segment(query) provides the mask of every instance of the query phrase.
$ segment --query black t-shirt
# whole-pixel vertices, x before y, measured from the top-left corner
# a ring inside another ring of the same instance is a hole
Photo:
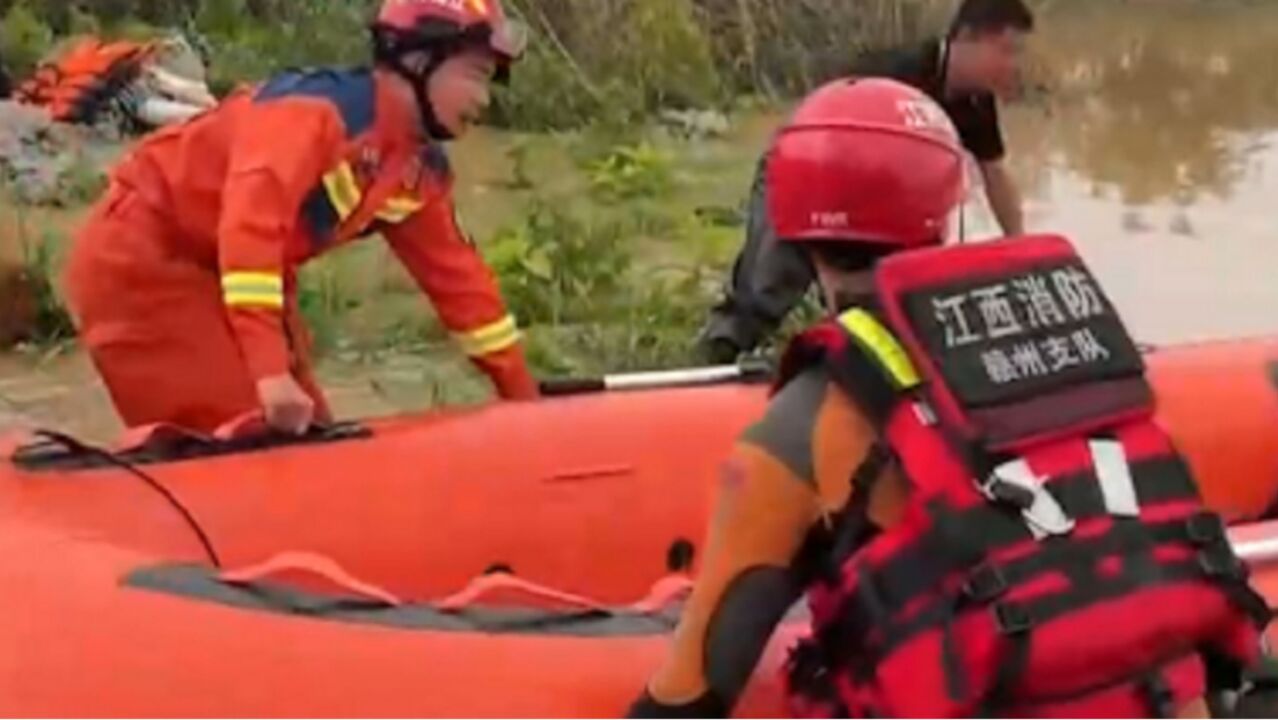
[[[12,91],[11,82],[4,65],[3,56],[0,54],[0,100],[7,99],[10,97]]]
[[[921,46],[871,53],[860,58],[852,70],[855,75],[888,77],[911,85],[925,92],[941,105],[954,123],[964,145],[977,160],[984,162],[996,161],[1003,158],[1005,151],[995,98],[989,93],[976,93],[948,96],[945,91],[945,46],[941,40],[930,40]]]

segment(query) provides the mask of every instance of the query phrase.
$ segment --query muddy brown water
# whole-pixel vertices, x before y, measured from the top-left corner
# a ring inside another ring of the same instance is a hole
[[[1071,0],[1053,4],[1032,47],[1034,80],[1047,86],[1004,112],[1012,167],[1025,192],[1029,229],[1064,233],[1076,241],[1141,341],[1165,344],[1278,332],[1278,285],[1272,277],[1278,258],[1278,68],[1272,52],[1278,45],[1278,3]],[[0,357],[0,427],[18,420],[66,428],[97,438],[108,438],[118,430],[102,387],[82,354]],[[496,181],[509,175],[508,138],[488,132],[457,148],[463,213],[481,207],[473,229],[482,236],[496,224],[496,208],[518,207]],[[716,182],[709,201],[722,202],[745,190],[753,162],[781,115],[761,114],[738,118],[728,139],[688,147],[687,152],[731,176],[731,182]],[[330,363],[324,372],[338,412],[348,415],[374,415],[406,410],[430,400],[422,393],[386,391],[387,382],[370,372]],[[989,235],[995,226],[977,191],[964,220],[969,237]],[[406,387],[427,359],[400,360],[400,388]]]
[[[1008,119],[1016,174],[1027,186],[1029,227],[1064,232],[1078,243],[1136,334],[1145,342],[1166,343],[1270,333],[1278,331],[1278,284],[1272,280],[1278,254],[1278,69],[1272,58],[1278,38],[1278,4],[1147,2],[1130,3],[1064,2],[1057,6],[1075,8],[1045,25],[1037,54],[1048,70],[1055,91],[1049,104],[1015,108]]]

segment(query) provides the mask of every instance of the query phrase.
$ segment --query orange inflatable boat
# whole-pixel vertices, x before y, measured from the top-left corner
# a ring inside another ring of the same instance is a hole
[[[142,447],[111,455],[58,436],[6,450],[0,478],[0,714],[14,716],[619,716],[663,654],[696,561],[720,458],[766,403],[766,385],[744,382],[712,382],[698,386],[620,390],[338,427],[283,447],[261,440],[203,439],[156,431]],[[1163,420],[1208,486],[1208,500],[1238,523],[1260,520],[1278,488],[1278,395],[1271,372],[1278,342],[1265,340],[1166,349],[1149,355]],[[739,711],[748,715],[781,715],[778,667],[803,618],[795,616],[775,638]],[[1278,557],[1278,527],[1256,524],[1234,530],[1270,597],[1278,598],[1278,563],[1270,578],[1269,557]]]

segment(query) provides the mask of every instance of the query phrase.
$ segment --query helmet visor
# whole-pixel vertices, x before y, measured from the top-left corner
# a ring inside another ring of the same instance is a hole
[[[529,33],[527,26],[521,20],[507,19],[496,24],[492,29],[489,40],[490,49],[506,61],[512,63],[518,61],[526,51]]]

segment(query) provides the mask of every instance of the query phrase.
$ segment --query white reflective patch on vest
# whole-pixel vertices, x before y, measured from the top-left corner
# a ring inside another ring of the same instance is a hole
[[[1094,469],[1102,494],[1106,510],[1112,515],[1126,517],[1139,517],[1140,511],[1138,500],[1128,461],[1122,443],[1110,440],[1091,440],[1089,444]]]
[[[912,403],[912,408],[916,416],[922,425],[928,427],[932,427],[939,423],[935,413],[927,403],[921,401]]]
[[[1019,459],[997,466],[982,489],[986,496],[992,499],[997,499],[992,489],[993,483],[1000,481],[1025,491],[1033,498],[1029,506],[1022,508],[1022,515],[1035,538],[1040,540],[1046,537],[1069,534],[1075,527],[1075,521],[1068,516],[1052,494],[1046,490],[1041,479],[1035,474],[1024,459]]]

